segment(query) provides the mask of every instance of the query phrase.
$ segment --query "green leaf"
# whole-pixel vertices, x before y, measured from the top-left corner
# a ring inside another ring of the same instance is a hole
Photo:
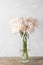
[[[21,37],[22,37],[24,33],[22,33],[24,32],[20,30],[20,33]]]
[[[29,37],[29,33],[27,32],[25,32],[25,35],[28,39]]]
[[[29,38],[29,33],[27,33],[27,38]]]

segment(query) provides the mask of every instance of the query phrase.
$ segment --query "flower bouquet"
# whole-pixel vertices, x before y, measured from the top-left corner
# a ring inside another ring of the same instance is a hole
[[[22,51],[21,49],[22,55],[21,59],[22,61],[20,62],[28,62],[29,61],[29,57],[27,45],[27,37],[29,39],[30,32],[31,33],[36,29],[34,28],[38,28],[39,23],[38,23],[37,19],[36,19],[32,17],[28,18],[24,18],[20,17],[21,18],[16,18],[11,20],[10,23],[12,32],[15,33],[19,33],[21,37],[22,41],[23,46],[22,44]]]

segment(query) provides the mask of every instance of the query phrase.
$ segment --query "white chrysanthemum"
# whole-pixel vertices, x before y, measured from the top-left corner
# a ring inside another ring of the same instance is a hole
[[[21,23],[19,22],[18,21],[18,17],[17,19],[13,19],[10,21],[10,25],[12,32],[12,33],[16,33],[20,31],[21,27]]]
[[[35,19],[31,17],[27,19],[26,18],[22,18],[20,17],[21,18],[12,19],[10,22],[11,29],[13,33],[21,32],[20,31],[20,30],[24,32],[25,30],[25,32],[29,32],[30,33],[34,31],[37,26],[38,28],[38,21]]]

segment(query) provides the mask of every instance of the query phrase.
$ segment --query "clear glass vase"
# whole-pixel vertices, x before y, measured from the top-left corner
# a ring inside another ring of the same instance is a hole
[[[20,58],[21,56],[21,62],[25,63],[28,62],[29,62],[29,51],[28,47],[27,36],[24,34],[21,39],[22,44],[21,47],[22,45],[20,52],[21,54]]]

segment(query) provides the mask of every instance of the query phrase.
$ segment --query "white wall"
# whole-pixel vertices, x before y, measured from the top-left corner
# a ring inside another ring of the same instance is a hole
[[[18,34],[17,35],[13,35],[11,32],[10,27],[9,29],[9,24],[8,24],[10,19],[14,18],[15,17],[26,17],[27,18],[32,16],[38,19],[40,24],[39,30],[38,28],[37,31],[34,31],[36,32],[31,35],[30,36],[30,47],[31,51],[30,52],[30,56],[43,56],[43,0],[0,0],[0,56],[19,56],[20,44],[20,38]]]

